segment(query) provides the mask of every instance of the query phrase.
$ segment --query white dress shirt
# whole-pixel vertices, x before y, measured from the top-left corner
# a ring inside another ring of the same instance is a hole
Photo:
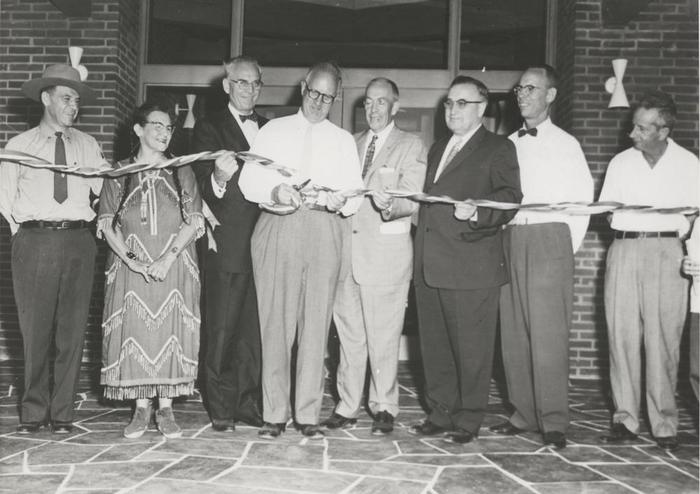
[[[337,190],[364,189],[356,143],[350,134],[327,120],[312,125],[299,110],[296,114],[272,120],[260,130],[250,152],[268,158],[297,172],[290,177],[286,177],[275,171],[255,163],[248,163],[244,166],[239,179],[239,186],[246,199],[252,202],[267,204],[272,202],[272,190],[281,183],[298,184],[310,177],[312,185],[322,186]],[[354,214],[360,206],[364,198],[360,196],[349,199],[340,211],[345,216]],[[308,154],[308,162],[303,159],[307,129],[311,132],[311,147]],[[320,194],[316,204],[325,205],[325,194]]]
[[[246,120],[244,124],[241,120],[240,114],[230,102],[227,107],[241,129],[250,147],[255,139],[259,130],[259,126],[258,123],[251,120]],[[221,188],[214,178],[214,174],[212,172],[211,177],[212,190],[215,196],[220,199],[224,196],[226,189],[226,184]]]
[[[608,167],[599,200],[620,202],[629,205],[644,205],[658,207],[696,207],[700,205],[700,171],[697,157],[677,144],[669,137],[667,149],[652,168],[638,149],[630,148],[613,157]],[[612,213],[611,226],[614,230],[629,231],[677,231],[683,236],[689,229],[689,222],[683,214],[641,213],[633,211],[616,211]]]
[[[481,127],[481,125],[479,125],[466,134],[460,136],[455,134],[452,135],[443,153],[434,178],[434,183],[438,180],[444,169],[447,164],[447,159],[455,146],[460,150],[468,141]]]
[[[58,221],[65,220],[80,220],[91,221],[96,215],[90,204],[90,191],[99,196],[102,185],[102,178],[89,178],[67,174],[67,199],[62,203],[56,202],[53,197],[54,179],[55,172],[12,163],[1,163],[0,168],[0,212],[8,222],[13,234],[17,232],[20,223],[32,220]],[[63,133],[66,155],[66,163],[70,165],[94,168],[105,166],[106,162],[99,145],[93,137],[73,128],[67,128]],[[55,131],[43,122],[37,126],[14,137],[7,142],[6,149],[25,152],[54,163],[56,139]]]
[[[508,137],[515,144],[520,171],[521,187],[523,195],[522,203],[550,203],[587,201],[593,201],[593,180],[584,154],[578,141],[555,124],[548,118],[536,127],[537,136],[526,134],[519,138],[516,131]],[[520,210],[509,224],[517,225],[559,222],[568,224],[571,233],[572,247],[574,253],[580,248],[589,222],[589,215],[577,216],[554,212],[540,212]]]

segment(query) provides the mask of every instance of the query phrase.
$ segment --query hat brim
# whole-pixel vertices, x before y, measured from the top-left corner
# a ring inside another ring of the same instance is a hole
[[[22,92],[31,99],[40,102],[41,100],[41,93],[44,89],[55,86],[65,86],[74,89],[79,95],[81,100],[80,105],[88,105],[95,102],[97,98],[96,92],[85,84],[69,79],[48,77],[50,78],[40,78],[27,81],[22,85]]]

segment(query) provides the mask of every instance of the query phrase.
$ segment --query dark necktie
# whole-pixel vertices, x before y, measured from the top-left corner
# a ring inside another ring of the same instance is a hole
[[[242,114],[238,115],[240,116],[241,123],[245,123],[248,120],[253,121],[251,122],[257,123],[258,121],[258,115],[254,112],[246,116]]]
[[[538,131],[537,128],[533,128],[527,129],[522,128],[518,130],[518,137],[522,137],[526,135],[537,136]]]
[[[54,187],[53,196],[56,202],[63,203],[67,198],[67,177],[64,173],[54,172]],[[65,145],[62,136],[62,132],[56,132],[55,154],[54,163],[58,165],[66,165],[66,158]]]
[[[375,145],[378,135],[374,134],[367,149],[364,161],[362,173],[362,177],[364,178],[372,164],[375,150]]]

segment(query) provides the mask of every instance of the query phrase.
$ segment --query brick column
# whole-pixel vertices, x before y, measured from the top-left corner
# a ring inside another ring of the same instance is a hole
[[[107,159],[111,161],[118,125],[128,120],[135,105],[138,73],[139,0],[92,0],[92,15],[88,18],[68,18],[49,1],[29,0],[3,0],[0,4],[0,70],[4,76],[0,79],[0,147],[4,147],[8,139],[37,124],[43,111],[41,105],[24,97],[20,90],[22,83],[31,78],[40,76],[45,66],[56,63],[69,63],[67,47],[73,45],[85,48],[81,62],[89,71],[87,82],[98,94],[99,99],[95,106],[82,108],[76,127],[94,136],[100,144]],[[0,361],[22,361],[22,349],[12,289],[10,265],[10,230],[4,219],[0,219]],[[91,304],[84,363],[98,363],[100,354],[105,250],[103,243],[96,265],[95,288]],[[94,387],[95,380],[84,382],[81,388]]]
[[[616,58],[629,59],[624,83],[631,105],[645,91],[657,88],[672,94],[678,106],[679,118],[672,137],[681,145],[698,154],[698,4],[696,0],[658,0],[650,2],[625,25],[620,27],[604,27],[602,17],[603,0],[559,0],[558,5],[558,44],[556,61],[563,78],[562,92],[555,117],[562,126],[580,140],[595,180],[595,196],[597,200],[608,163],[615,154],[631,146],[631,142],[627,137],[631,122],[629,110],[607,109],[610,96],[604,89],[604,81],[613,75],[611,61]],[[606,377],[608,365],[607,339],[603,300],[603,281],[607,248],[611,241],[610,230],[604,215],[593,216],[583,247],[576,257],[574,317],[571,335],[571,377]]]

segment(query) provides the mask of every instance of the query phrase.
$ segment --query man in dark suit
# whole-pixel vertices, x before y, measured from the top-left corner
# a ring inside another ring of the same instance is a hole
[[[234,153],[221,156],[216,161],[194,166],[203,198],[219,223],[213,230],[214,245],[209,245],[205,273],[205,323],[207,340],[205,370],[207,403],[213,429],[222,432],[233,432],[236,419],[255,426],[262,425],[260,409],[261,394],[260,387],[261,361],[260,337],[256,293],[252,272],[250,238],[260,212],[257,204],[246,201],[238,187],[239,166]],[[199,120],[194,127],[193,152],[221,150],[248,151],[259,129],[267,120],[255,113],[254,108],[262,89],[261,70],[256,60],[246,57],[236,57],[224,63],[226,74],[223,80],[223,89],[229,96],[229,105],[220,112]]]
[[[447,433],[446,439],[458,443],[468,443],[476,437],[487,406],[499,299],[499,287],[508,281],[502,242],[502,227],[515,213],[460,203],[455,208],[442,204],[425,204],[420,207],[415,244],[414,271],[420,339],[429,414],[423,422],[410,428],[411,433],[428,436]],[[481,199],[518,203],[522,198],[516,152],[512,142],[485,129],[481,124],[488,102],[488,90],[482,82],[467,76],[458,76],[451,84],[445,104],[445,120],[453,135],[438,141],[430,148],[424,192],[431,195],[446,195],[458,200]]]

